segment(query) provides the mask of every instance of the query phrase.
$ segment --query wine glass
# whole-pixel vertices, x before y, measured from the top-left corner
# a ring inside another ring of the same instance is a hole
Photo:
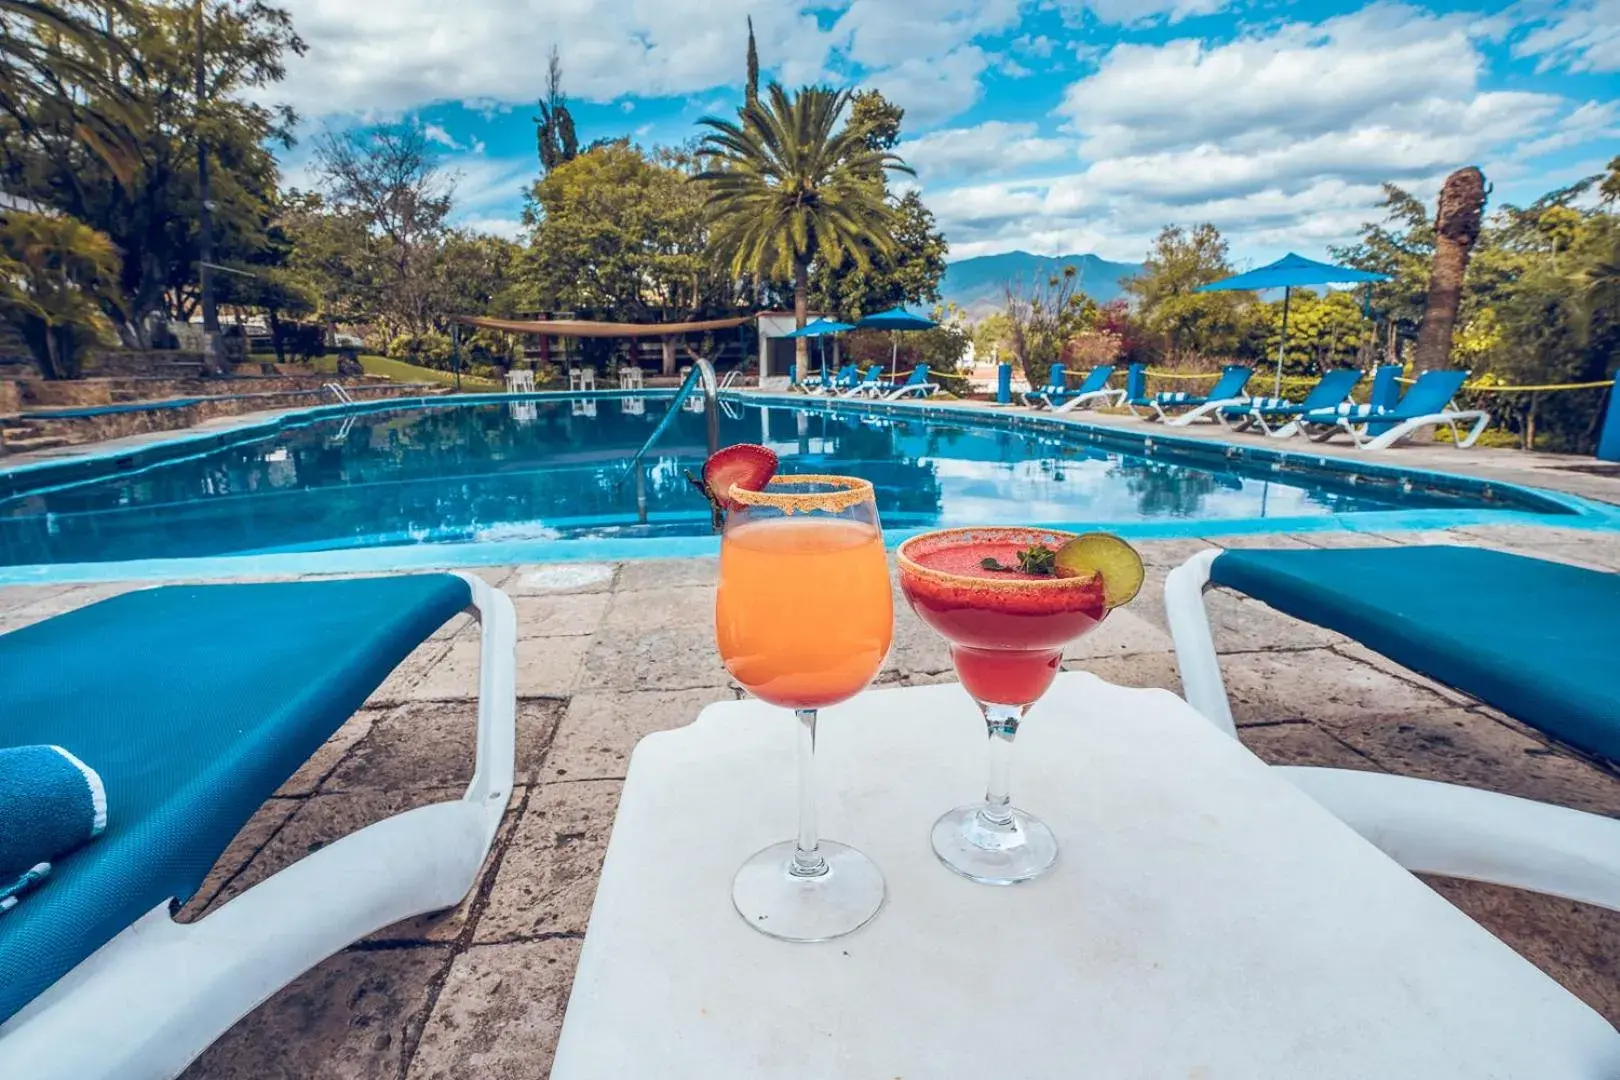
[[[716,606],[716,634],[719,653],[732,677],[761,700],[795,711],[799,732],[799,826],[797,838],[766,847],[744,863],[732,884],[735,907],[749,925],[770,936],[793,941],[821,941],[848,934],[868,922],[882,906],[887,891],[879,868],[857,849],[818,837],[813,769],[818,710],[853,697],[868,685],[887,655],[894,627],[891,588],[872,484],[856,477],[776,476],[759,492],[732,486],[722,540]]]
[[[930,835],[935,853],[948,868],[965,877],[986,884],[1014,884],[1040,876],[1055,864],[1059,847],[1051,829],[1037,818],[1011,805],[1009,790],[1012,745],[1026,710],[1050,688],[1060,667],[1064,646],[1098,626],[1108,611],[1101,575],[1063,577],[1018,572],[1018,554],[1039,545],[1055,551],[1077,535],[1048,529],[1010,527],[943,529],[913,537],[897,549],[901,588],[917,616],[947,639],[959,680],[981,709],[989,738],[990,769],[985,801],[952,809],[937,820]]]

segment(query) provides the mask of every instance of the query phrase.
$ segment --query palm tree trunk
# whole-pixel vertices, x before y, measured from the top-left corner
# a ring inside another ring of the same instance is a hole
[[[796,261],[794,267],[794,301],[796,329],[802,330],[807,324],[808,312],[808,261]],[[809,358],[808,339],[802,337],[795,340],[795,358],[797,377],[802,381],[807,375]]]
[[[1459,309],[1463,284],[1472,249],[1479,236],[1486,197],[1485,180],[1479,168],[1470,166],[1452,173],[1446,180],[1439,197],[1436,224],[1437,234],[1426,306],[1413,357],[1414,373],[1446,368],[1449,364],[1453,332]]]

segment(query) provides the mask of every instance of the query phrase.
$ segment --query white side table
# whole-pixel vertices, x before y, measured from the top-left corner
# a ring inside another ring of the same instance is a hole
[[[1062,1078],[1162,1078],[1330,1080],[1481,1078],[1552,1080],[1620,1077],[1620,1037],[1606,1021],[1315,804],[1169,692],[1116,688],[1086,674],[1064,675],[1021,732],[1014,760],[1013,800],[1048,821],[1064,848],[1050,876],[1012,889],[973,885],[937,865],[926,836],[936,815],[982,792],[985,748],[982,721],[956,684],[872,692],[823,714],[820,741],[822,832],[862,848],[886,873],[889,906],[864,930],[829,944],[790,945],[750,931],[730,906],[730,877],[746,856],[794,830],[794,731],[790,714],[752,701],[709,706],[692,726],[643,739],[632,759],[552,1073],[554,1080]]]

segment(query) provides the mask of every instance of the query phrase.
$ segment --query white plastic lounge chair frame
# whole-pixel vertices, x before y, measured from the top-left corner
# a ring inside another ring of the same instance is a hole
[[[1389,421],[1396,425],[1377,436],[1368,437],[1369,424],[1380,420],[1375,414],[1364,417],[1340,416],[1334,425],[1312,425],[1318,430],[1307,432],[1313,441],[1325,441],[1342,431],[1348,433],[1359,450],[1384,450],[1426,427],[1444,425],[1450,429],[1453,444],[1460,449],[1471,448],[1490,423],[1492,416],[1487,410],[1459,410],[1453,401],[1444,412],[1428,414],[1399,421]],[[1459,438],[1459,424],[1470,422],[1474,424],[1465,436]]]
[[[1090,407],[1099,402],[1105,402],[1116,408],[1126,400],[1127,392],[1123,389],[1115,389],[1105,388],[1098,390],[1076,395],[1054,407],[1053,412],[1067,412]]]
[[[454,906],[468,894],[477,880],[507,806],[513,785],[515,741],[515,614],[511,599],[473,574],[460,574],[472,591],[468,612],[481,622],[482,632],[475,772],[461,799],[418,807],[370,825],[306,856],[190,925],[171,920],[168,903],[157,907],[82,962],[0,1028],[0,1076],[47,1080],[167,1080],[176,1076],[236,1022],[298,976],[363,936],[404,919]]]
[[[1229,406],[1245,404],[1250,400],[1249,395],[1243,394],[1235,397],[1208,400],[1184,413],[1173,416],[1165,412],[1163,405],[1156,396],[1149,403],[1155,414],[1154,418],[1170,426],[1187,426],[1213,413],[1218,421],[1221,409]],[[1163,403],[1175,406],[1175,402]]]
[[[890,389],[887,393],[878,394],[886,400],[898,400],[910,394],[916,394],[925,398],[930,397],[941,389],[940,385],[932,381],[914,382],[908,381]]]
[[[1277,767],[1293,783],[1408,870],[1505,885],[1620,910],[1620,820],[1467,787],[1381,773],[1329,768]],[[1166,579],[1165,603],[1186,701],[1229,735],[1237,734],[1202,597],[1218,552],[1206,550],[1171,572]]]
[[[868,373],[862,377],[860,382],[837,395],[844,398],[870,397],[875,399],[883,397],[888,388],[883,381],[881,376]]]

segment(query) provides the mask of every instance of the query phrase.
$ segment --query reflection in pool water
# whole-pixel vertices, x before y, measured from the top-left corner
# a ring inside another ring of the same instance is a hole
[[[633,473],[627,462],[666,414],[668,398],[547,399],[377,411],[325,419],[128,474],[0,501],[0,566],[318,550],[412,543],[707,535],[709,515],[683,473],[700,465],[705,449],[703,415],[684,411]],[[1298,517],[1396,508],[1386,491],[1374,496],[1336,480],[1264,474],[1145,458],[1067,441],[1055,433],[1007,430],[939,419],[728,404],[720,440],[767,442],[783,456],[785,471],[850,473],[874,481],[884,524],[891,529],[986,522],[1128,522],[1180,518]],[[1400,496],[1399,508],[1478,506],[1444,494]]]

